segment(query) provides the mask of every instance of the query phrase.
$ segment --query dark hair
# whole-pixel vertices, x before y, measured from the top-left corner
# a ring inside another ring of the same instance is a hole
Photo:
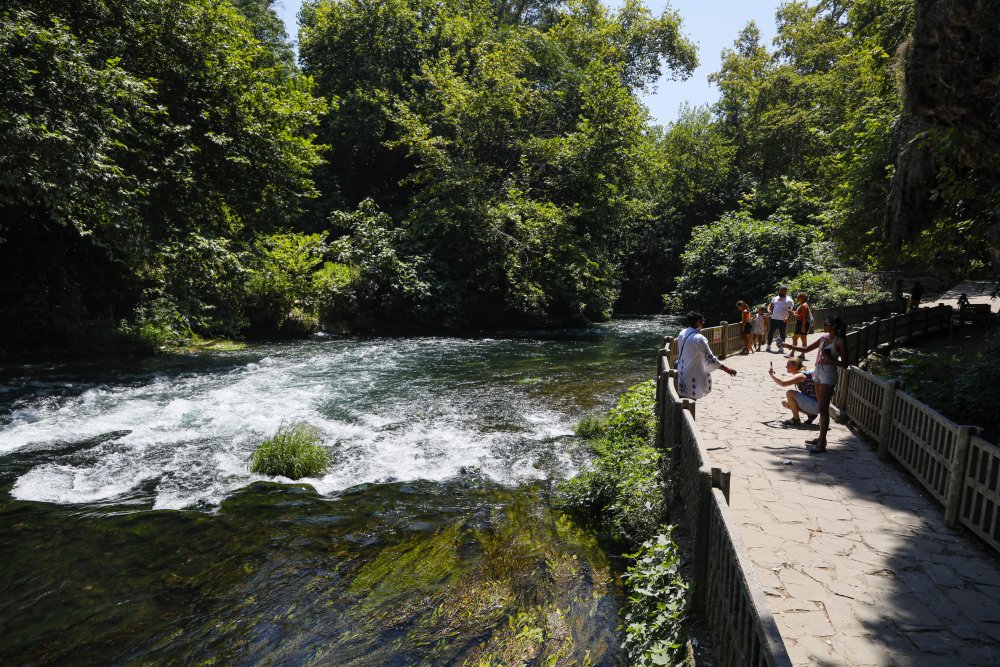
[[[826,318],[825,322],[833,326],[835,330],[835,334],[840,337],[846,336],[847,330],[846,322],[845,324],[840,316],[831,316]]]
[[[686,317],[688,325],[692,327],[695,327],[699,321],[704,321],[704,315],[697,311],[691,311],[687,313]]]

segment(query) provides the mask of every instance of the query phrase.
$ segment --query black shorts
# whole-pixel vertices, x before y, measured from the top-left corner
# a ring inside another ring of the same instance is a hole
[[[795,335],[807,335],[809,327],[808,322],[796,320],[794,332],[795,332]]]
[[[748,335],[752,333],[752,322],[743,322],[742,325],[742,331],[743,335]]]

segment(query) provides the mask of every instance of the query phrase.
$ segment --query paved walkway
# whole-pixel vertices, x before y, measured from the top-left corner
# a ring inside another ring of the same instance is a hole
[[[810,456],[804,449],[803,440],[814,437],[819,426],[786,428],[780,422],[790,415],[779,407],[785,390],[772,382],[766,373],[770,362],[784,375],[784,359],[778,354],[764,352],[727,358],[726,363],[739,371],[735,379],[717,371],[712,394],[697,402],[697,424],[714,463],[732,470],[731,507],[792,660],[797,665],[884,665],[917,666],[1000,665],[1000,557],[966,531],[945,528],[942,508],[896,464],[879,462],[874,446],[835,422],[831,428],[828,453]]]
[[[943,294],[935,298],[927,300],[926,305],[935,305],[939,303],[943,303],[957,307],[959,298],[962,293],[966,294],[971,304],[989,304],[995,309],[1000,302],[1000,298],[994,299],[992,295],[999,285],[995,282],[981,281],[967,281],[957,285]],[[907,290],[910,285],[904,286]]]

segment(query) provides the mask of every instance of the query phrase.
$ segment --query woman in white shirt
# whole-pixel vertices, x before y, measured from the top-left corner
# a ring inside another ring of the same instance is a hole
[[[708,341],[700,332],[705,322],[704,316],[700,313],[692,311],[687,316],[689,326],[678,334],[678,346],[679,352],[677,368],[678,374],[678,394],[685,398],[699,399],[709,393],[712,387],[711,372],[719,368],[731,376],[736,376],[736,370],[726,366],[712,353]]]

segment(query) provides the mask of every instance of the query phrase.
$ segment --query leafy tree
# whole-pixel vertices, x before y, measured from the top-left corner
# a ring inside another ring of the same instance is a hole
[[[628,2],[616,13],[591,0],[548,6],[545,20],[497,20],[499,6],[472,0],[393,0],[372,11],[365,2],[315,0],[303,10],[302,60],[324,94],[338,102],[338,111],[328,116],[322,135],[345,160],[332,159],[319,178],[327,207],[347,212],[369,197],[384,217],[397,260],[412,268],[433,297],[412,312],[417,321],[486,324],[606,318],[617,297],[625,244],[654,213],[644,191],[653,156],[645,136],[646,114],[636,96],[667,68],[683,77],[694,67],[694,48],[679,34],[680,17],[669,11],[656,18],[638,2]],[[356,233],[342,225],[350,218],[333,215],[333,234]],[[400,291],[390,289],[382,307],[398,308]]]
[[[714,223],[696,228],[682,257],[683,270],[677,281],[677,297],[683,307],[700,310],[707,315],[724,319],[735,311],[735,303],[740,299],[752,304],[763,301],[784,277],[798,275],[812,267],[815,257],[808,228],[795,225],[784,219],[762,221],[754,219],[745,211],[725,215]]]
[[[0,11],[0,135],[5,150],[0,155],[0,201],[8,243],[0,247],[0,262],[10,269],[0,280],[3,320],[26,323],[3,331],[5,340],[43,342],[42,330],[56,340],[91,330],[105,331],[148,300],[173,299],[190,321],[211,331],[237,331],[243,318],[225,289],[193,289],[201,277],[162,263],[182,248],[198,248],[194,255],[209,262],[208,255],[239,257],[236,245],[260,230],[291,223],[313,191],[311,173],[320,156],[309,130],[326,105],[311,95],[311,80],[293,72],[274,39],[265,44],[258,39],[270,10],[259,4],[253,21],[230,3],[205,0],[102,0],[91,2],[30,0]],[[194,272],[205,270],[200,260],[182,263]]]

